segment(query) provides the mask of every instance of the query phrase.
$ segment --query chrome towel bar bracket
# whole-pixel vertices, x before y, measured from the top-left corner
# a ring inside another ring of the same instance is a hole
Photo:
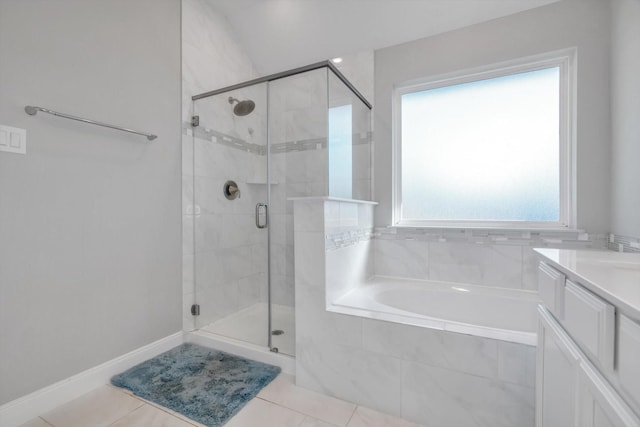
[[[41,107],[35,106],[25,106],[25,112],[30,115],[34,116],[39,111],[54,115],[60,117],[95,125],[109,128],[126,132],[144,136],[150,141],[156,140],[157,135],[155,135],[126,128],[118,126],[108,124],[67,114],[62,113]]]

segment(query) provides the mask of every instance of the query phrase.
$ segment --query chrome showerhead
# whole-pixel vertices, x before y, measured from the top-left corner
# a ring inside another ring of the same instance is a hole
[[[233,111],[236,116],[245,116],[251,113],[255,109],[255,105],[254,101],[250,100],[245,100],[241,101],[233,97],[229,97],[228,100],[230,104],[237,103],[234,107]]]

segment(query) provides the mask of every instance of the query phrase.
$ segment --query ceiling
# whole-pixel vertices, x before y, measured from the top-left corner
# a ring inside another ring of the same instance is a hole
[[[258,75],[264,75],[327,59],[362,51],[382,48],[467,26],[548,4],[559,0],[208,0],[219,13],[226,17],[246,51],[252,59]]]

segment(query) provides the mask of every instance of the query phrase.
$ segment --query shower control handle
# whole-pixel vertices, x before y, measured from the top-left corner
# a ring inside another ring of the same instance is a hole
[[[255,219],[256,227],[260,229],[267,228],[268,222],[268,208],[266,204],[261,203],[257,203],[255,210]]]

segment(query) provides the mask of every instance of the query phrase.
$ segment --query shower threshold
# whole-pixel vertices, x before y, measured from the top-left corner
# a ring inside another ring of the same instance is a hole
[[[266,303],[257,303],[215,321],[201,328],[202,331],[266,347],[268,343],[266,321],[268,314],[268,307]],[[279,353],[283,353],[291,356],[295,355],[295,322],[294,307],[272,304],[272,347],[277,348]],[[274,334],[275,331],[283,331],[279,334]]]

